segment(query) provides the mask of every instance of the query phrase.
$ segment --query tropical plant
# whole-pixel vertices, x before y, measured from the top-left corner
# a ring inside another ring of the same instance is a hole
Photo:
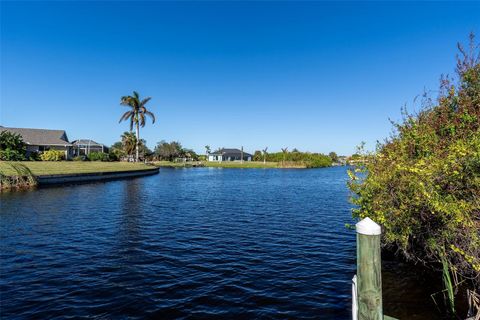
[[[88,155],[88,160],[93,161],[109,161],[109,156],[107,153],[99,152],[90,152]]]
[[[26,159],[24,155],[16,150],[8,149],[4,150],[0,150],[0,160],[5,161],[22,161]]]
[[[4,131],[0,132],[0,160],[7,161],[20,161],[25,160],[26,147],[21,135],[4,130]]]
[[[124,132],[121,137],[121,140],[122,150],[129,156],[134,154],[137,148],[137,139],[135,135],[131,132]]]
[[[64,159],[65,155],[63,151],[57,150],[50,150],[43,152],[40,156],[41,160],[44,161],[60,161]]]
[[[4,190],[13,189],[21,189],[35,187],[38,183],[36,178],[28,167],[20,163],[16,162],[7,162],[7,163],[15,173],[14,175],[7,175],[0,171],[0,192]]]
[[[151,99],[151,96],[144,99],[140,99],[138,92],[134,91],[132,96],[125,96],[121,97],[121,105],[127,106],[132,109],[123,114],[119,121],[120,122],[128,120],[130,121],[130,131],[132,131],[134,126],[136,130],[136,142],[135,146],[136,152],[135,160],[138,162],[139,161],[140,143],[140,127],[144,127],[146,122],[146,118],[149,117],[152,119],[152,123],[155,123],[155,115],[151,112],[147,110],[145,106]]]
[[[206,153],[207,158],[208,156],[208,155],[211,151],[211,149],[209,145],[206,145],[205,147]]]

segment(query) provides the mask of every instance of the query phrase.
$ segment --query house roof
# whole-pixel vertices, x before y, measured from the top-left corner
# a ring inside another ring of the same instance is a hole
[[[29,145],[53,145],[70,146],[73,144],[69,143],[65,130],[36,129],[28,128],[12,128],[0,126],[0,131],[6,131],[14,133],[21,135],[25,143]]]
[[[241,156],[242,151],[238,149],[234,148],[222,148],[218,150],[209,154],[213,155],[234,156]],[[252,156],[252,155],[244,151],[243,152],[243,156]]]
[[[102,144],[89,139],[79,139],[77,140],[72,141],[72,144],[78,146],[78,145],[93,146],[105,146]]]

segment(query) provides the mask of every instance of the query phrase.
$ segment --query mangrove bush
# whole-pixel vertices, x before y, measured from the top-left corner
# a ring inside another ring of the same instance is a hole
[[[349,186],[353,193],[352,200],[356,207],[352,214],[358,218],[370,217],[382,225],[384,232],[384,245],[397,250],[407,258],[437,269],[445,275],[454,274],[460,281],[480,290],[480,69],[478,49],[472,38],[469,51],[459,45],[460,52],[457,60],[457,78],[442,77],[439,98],[435,101],[425,96],[421,111],[414,114],[403,111],[403,121],[395,124],[391,137],[378,144],[375,153],[365,155],[367,160],[348,173],[351,179]]]

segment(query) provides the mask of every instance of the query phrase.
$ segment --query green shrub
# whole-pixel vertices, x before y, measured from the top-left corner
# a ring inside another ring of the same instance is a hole
[[[41,160],[44,161],[60,161],[64,159],[64,152],[59,150],[50,150],[43,152],[40,156]]]
[[[110,161],[118,161],[120,160],[120,156],[119,152],[118,152],[115,150],[110,150],[108,154],[108,157]]]
[[[311,159],[306,161],[305,162],[307,168],[316,168],[327,167],[332,165],[332,159],[329,157],[315,157]]]
[[[88,160],[93,161],[109,161],[109,156],[107,153],[99,152],[92,152],[88,154]]]
[[[404,122],[395,125],[395,130],[391,138],[378,146],[374,154],[364,155],[367,161],[349,173],[351,179],[349,186],[353,193],[352,201],[356,206],[353,212],[354,216],[359,218],[370,217],[384,227],[384,243],[397,249],[407,257],[433,267],[448,264],[451,272],[459,275],[460,279],[469,279],[475,288],[480,289],[480,70],[479,60],[466,55],[458,62],[459,80],[455,87],[450,80],[442,79],[441,95],[436,105],[427,104],[416,116],[404,112]]]
[[[18,161],[25,160],[26,148],[25,144],[22,138],[19,134],[13,133],[5,130],[0,132],[0,160],[7,161]]]
[[[76,156],[71,160],[76,161],[86,161],[86,157],[84,156]]]
[[[294,148],[293,151],[284,153],[283,152],[269,153],[266,156],[266,161],[273,162],[286,163],[295,164],[293,163],[304,164],[310,168],[327,167],[332,165],[332,159],[327,155],[319,153],[301,152]],[[260,159],[263,160],[263,154]]]
[[[0,160],[5,161],[21,161],[25,160],[25,156],[24,153],[13,149],[8,148],[6,149],[0,150]]]
[[[37,152],[30,152],[29,157],[28,155],[28,160],[31,161],[40,161],[41,159],[40,154]]]

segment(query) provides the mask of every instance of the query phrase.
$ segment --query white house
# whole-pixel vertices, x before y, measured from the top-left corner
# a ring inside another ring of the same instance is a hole
[[[223,161],[241,161],[243,156],[243,161],[252,161],[253,157],[252,155],[241,150],[237,149],[229,149],[223,148],[213,152],[209,153],[208,156],[208,161],[222,162]]]

